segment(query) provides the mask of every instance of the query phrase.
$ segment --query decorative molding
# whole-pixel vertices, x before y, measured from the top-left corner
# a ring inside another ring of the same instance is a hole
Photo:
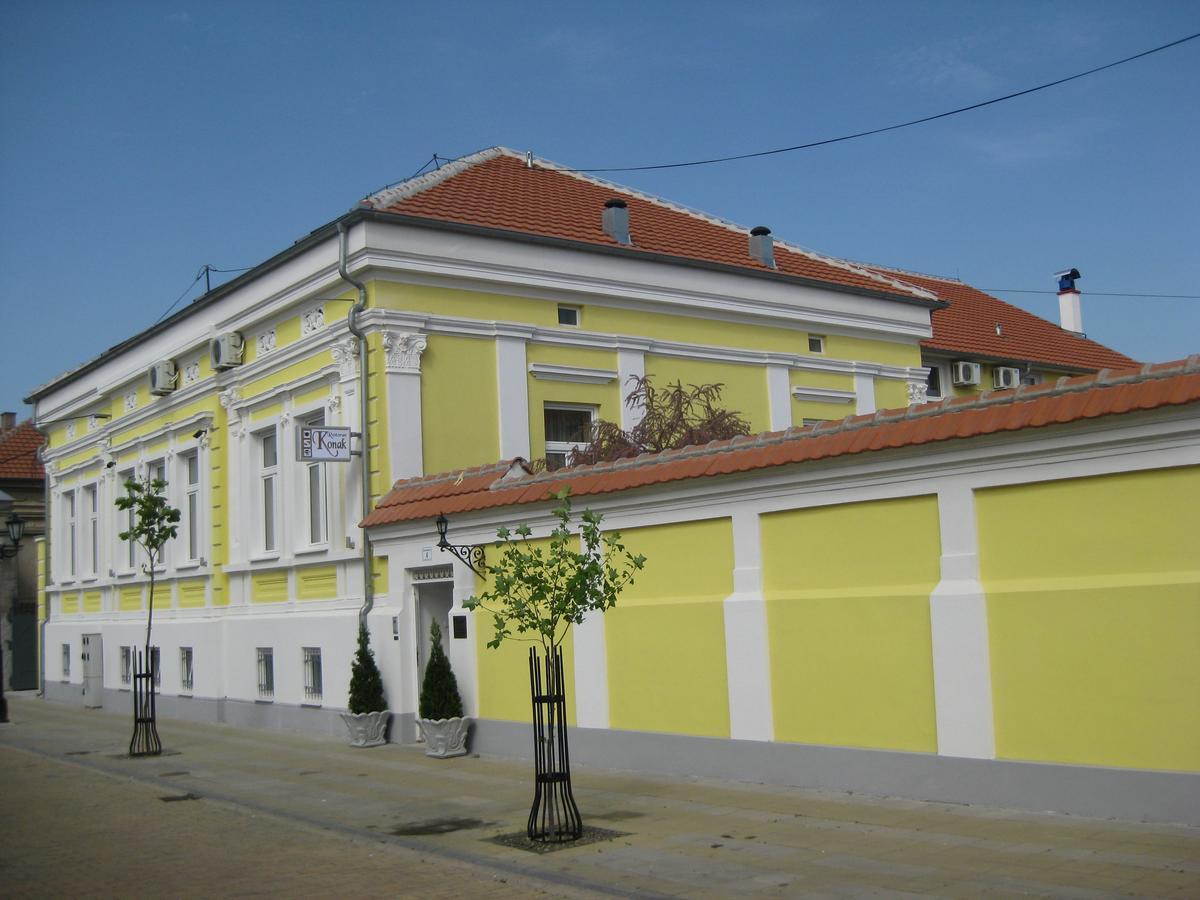
[[[791,396],[796,400],[802,402],[850,403],[856,399],[856,392],[831,389],[809,388],[800,386],[791,388]]]
[[[231,418],[237,418],[238,414],[236,407],[241,401],[241,390],[237,387],[232,387],[219,392],[219,402]]]
[[[928,388],[927,382],[907,382],[908,406],[920,405],[928,402],[927,392]]]
[[[189,363],[185,364],[183,371],[183,385],[189,385],[198,382],[200,378],[200,363],[198,359]]]
[[[358,340],[352,337],[335,343],[331,348],[332,359],[338,367],[340,379],[344,381],[352,380],[357,378],[359,366],[358,353]]]
[[[276,329],[270,328],[256,335],[256,355],[261,356],[274,351],[277,346]]]
[[[386,371],[391,372],[399,372],[420,374],[420,359],[427,346],[427,338],[424,334],[402,333],[384,330],[381,335],[386,358]]]
[[[200,449],[207,450],[211,444],[211,425],[210,428],[203,430],[197,439],[197,445]]]
[[[74,439],[76,432],[76,425],[74,421],[69,421],[65,427],[66,439],[70,440]]]
[[[538,363],[533,363],[529,365],[529,373],[536,379],[540,380],[596,384],[606,384],[616,380],[618,376],[617,371]]]
[[[124,409],[126,412],[131,411],[137,408],[137,391],[133,390],[125,393],[124,398]]]
[[[331,391],[330,396],[326,399],[325,406],[327,414],[331,419],[336,416],[340,412],[342,404],[342,398],[340,394]]]
[[[321,330],[325,327],[325,323],[324,310],[323,306],[318,306],[301,314],[301,332],[302,336],[307,336]]]

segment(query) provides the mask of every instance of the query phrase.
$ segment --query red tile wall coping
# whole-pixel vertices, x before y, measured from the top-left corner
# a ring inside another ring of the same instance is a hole
[[[519,468],[516,477],[503,477],[525,461],[518,459],[466,470],[400,481],[361,524],[368,527],[435,517],[440,514],[547,501],[566,486],[574,497],[601,494],[651,485],[924,444],[1065,423],[1200,401],[1200,357],[1199,353],[1184,360],[1123,370],[1104,370],[1095,375],[1060,379],[1053,385],[1036,385],[861,415],[807,427],[770,432],[610,462],[566,468],[534,476]]]

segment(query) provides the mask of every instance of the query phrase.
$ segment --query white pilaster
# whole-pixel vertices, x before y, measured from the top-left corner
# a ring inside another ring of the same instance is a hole
[[[735,511],[732,517],[734,552],[734,593],[724,600],[724,613],[730,734],[733,739],[768,741],[773,740],[773,720],[767,623],[765,603],[762,593],[761,546],[758,514],[748,511]]]
[[[855,372],[854,377],[854,389],[856,397],[856,415],[873,414],[876,410],[874,379],[873,374]]]
[[[645,351],[641,349],[623,349],[618,351],[618,383],[621,399],[621,414],[620,424],[623,429],[628,430],[637,425],[643,417],[644,411],[640,405],[631,408],[625,404],[624,399],[631,389],[630,379],[635,377],[640,379],[645,377]]]
[[[393,481],[423,475],[421,380],[420,358],[427,345],[425,335],[384,331],[383,336],[387,394],[390,477]]]
[[[768,365],[766,369],[767,384],[770,414],[770,430],[779,431],[792,427],[792,411],[789,370],[786,366]]]
[[[609,699],[605,626],[602,613],[592,612],[585,617],[582,623],[574,627],[574,651],[576,719],[579,727],[596,728],[609,728]]]
[[[478,646],[475,630],[478,624],[473,613],[463,608],[463,603],[475,593],[476,581],[474,573],[464,565],[456,561],[453,565],[454,576],[451,615],[451,631],[444,643],[448,657],[455,673],[463,702],[465,716],[478,717]],[[465,639],[453,638],[453,616],[465,616],[467,630]]]
[[[518,456],[529,460],[530,449],[526,343],[524,338],[501,335],[496,338],[497,377],[499,406],[500,454],[501,459],[510,459]]]
[[[942,551],[941,562],[941,580],[930,596],[930,606],[938,751],[940,755],[988,759],[995,758],[995,749],[986,597],[980,579],[974,496],[970,487],[965,485],[946,485],[939,490],[938,499]]]

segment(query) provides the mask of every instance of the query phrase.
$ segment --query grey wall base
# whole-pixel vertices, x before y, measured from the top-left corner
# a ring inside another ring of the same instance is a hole
[[[783,743],[747,741],[616,730],[570,728],[570,758],[576,763],[607,769],[619,769],[680,776],[695,776],[954,803],[1200,826],[1200,774],[945,757],[926,754]],[[493,720],[478,720],[473,727],[471,749],[477,753],[524,758],[532,758],[531,725]]]

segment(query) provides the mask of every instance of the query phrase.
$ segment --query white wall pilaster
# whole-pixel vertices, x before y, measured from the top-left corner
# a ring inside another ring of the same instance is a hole
[[[582,623],[574,627],[575,700],[577,726],[589,728],[609,728],[609,698],[605,625],[602,613],[592,612],[585,617]]]
[[[792,406],[791,402],[789,369],[785,366],[769,365],[766,369],[767,386],[770,414],[770,430],[779,431],[786,430],[792,426]]]
[[[524,338],[500,335],[496,339],[496,355],[499,410],[499,430],[500,458],[509,459],[518,456],[529,460],[530,449],[526,343]]]
[[[942,553],[940,582],[931,594],[930,605],[938,751],[940,755],[992,759],[995,752],[986,596],[980,578],[974,493],[966,484],[953,484],[941,487],[938,498]]]
[[[456,639],[450,634],[444,642],[447,654],[455,673],[463,703],[465,716],[478,717],[478,647],[475,629],[478,624],[473,613],[463,608],[463,603],[475,593],[476,585],[474,572],[456,561],[453,565],[453,597],[450,617],[465,616],[467,631],[465,639]]]
[[[758,514],[750,511],[736,511],[732,517],[734,552],[734,593],[724,600],[724,613],[730,733],[733,739],[768,741],[773,740],[773,722],[768,635],[765,603],[762,592],[761,546]]]
[[[873,374],[856,372],[853,377],[856,400],[856,415],[862,415],[874,413],[876,409],[874,378]]]
[[[639,423],[643,417],[644,411],[641,406],[629,407],[625,404],[624,399],[631,389],[630,378],[645,378],[645,351],[640,349],[634,350],[623,349],[618,351],[618,386],[621,398],[620,424],[623,429],[629,430]]]
[[[387,397],[390,477],[393,481],[423,475],[421,379],[420,358],[427,345],[425,335],[383,331]]]

